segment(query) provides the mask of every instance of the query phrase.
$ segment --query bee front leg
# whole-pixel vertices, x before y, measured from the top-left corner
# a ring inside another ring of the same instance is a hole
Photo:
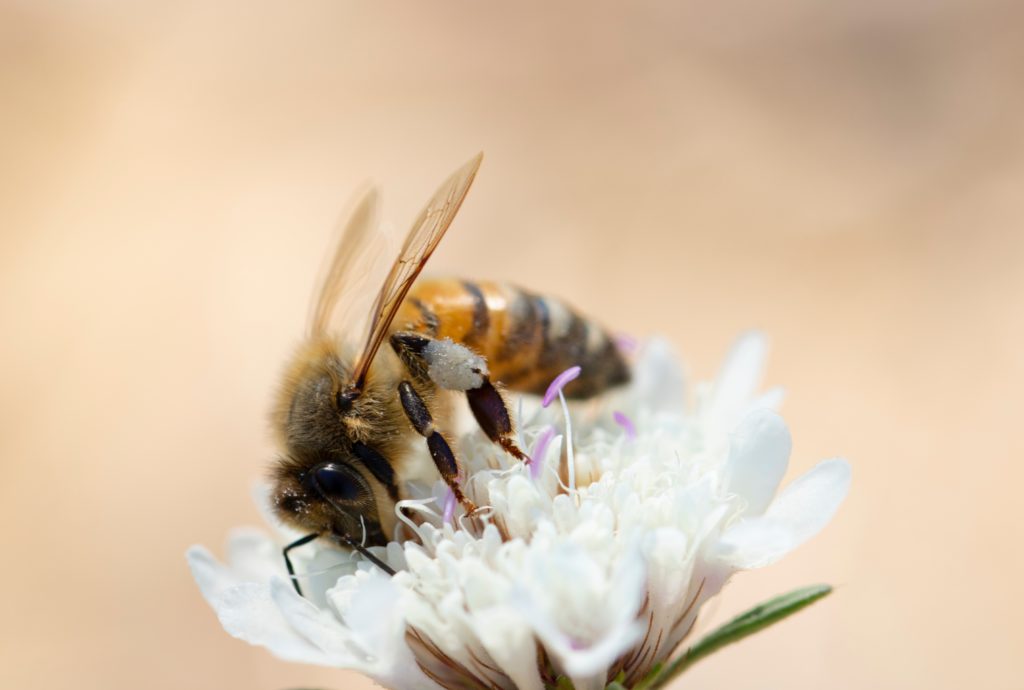
[[[399,384],[398,390],[402,406],[409,420],[416,431],[426,439],[430,454],[442,478],[448,485],[456,498],[469,515],[476,511],[476,505],[464,495],[458,483],[459,467],[455,456],[444,436],[435,427],[433,418],[422,398],[408,381],[404,381]]]
[[[490,440],[521,461],[529,462],[529,457],[515,444],[512,420],[506,401],[490,380],[486,360],[466,346],[447,339],[437,339],[414,332],[397,332],[390,337],[392,346],[411,373],[422,380],[430,380],[442,389],[464,391],[472,412],[478,424]]]

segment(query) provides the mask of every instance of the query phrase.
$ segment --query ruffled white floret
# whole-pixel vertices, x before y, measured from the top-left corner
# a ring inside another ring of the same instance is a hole
[[[564,436],[556,435],[530,468],[505,456],[476,431],[463,437],[457,448],[467,471],[466,492],[477,505],[490,507],[484,519],[444,519],[445,484],[405,487],[415,499],[402,502],[418,516],[404,527],[405,539],[376,552],[398,572],[393,578],[354,555],[310,546],[300,567],[309,600],[299,597],[285,578],[277,542],[249,531],[231,537],[226,567],[199,546],[188,552],[194,576],[228,632],[291,660],[357,669],[390,688],[478,685],[539,690],[561,673],[571,678],[576,688],[603,688],[609,678],[624,671],[629,685],[666,657],[691,630],[703,603],[716,594],[735,571],[770,564],[817,533],[832,517],[848,491],[851,470],[845,460],[825,460],[778,493],[791,450],[789,431],[774,409],[782,397],[778,390],[755,397],[765,349],[761,336],[750,333],[735,345],[715,384],[698,388],[694,407],[684,410],[683,376],[668,346],[658,341],[648,344],[636,365],[634,381],[626,390],[573,410],[575,491],[568,491]],[[524,400],[521,427],[527,442],[564,425],[558,410]],[[612,421],[611,410],[624,411],[637,430],[634,439]]]

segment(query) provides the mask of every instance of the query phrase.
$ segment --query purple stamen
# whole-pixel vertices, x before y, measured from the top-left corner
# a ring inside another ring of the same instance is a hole
[[[456,504],[456,500],[453,491],[449,488],[447,491],[444,501],[443,516],[443,520],[444,524],[451,524],[453,517]]]
[[[555,432],[554,427],[549,425],[541,433],[538,437],[530,454],[531,459],[530,468],[531,479],[535,480],[539,477],[544,459],[549,445],[554,436]]]
[[[635,353],[638,347],[638,343],[637,339],[625,333],[617,333],[613,338],[614,341],[619,350],[624,354],[631,355]]]
[[[577,378],[581,372],[581,366],[573,366],[556,376],[549,386],[542,400],[542,406],[546,408],[559,394],[565,385]]]
[[[623,413],[619,411],[613,411],[613,420],[624,429],[627,439],[631,441],[635,439],[637,434],[635,426],[631,419]]]

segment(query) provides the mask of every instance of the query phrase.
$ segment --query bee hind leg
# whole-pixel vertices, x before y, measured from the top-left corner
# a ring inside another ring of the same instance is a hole
[[[474,503],[465,496],[458,482],[459,467],[454,453],[445,438],[435,427],[433,418],[422,398],[408,381],[402,381],[398,388],[401,403],[408,419],[417,432],[426,439],[429,452],[442,478],[452,491],[455,497],[468,513],[472,514],[477,509]]]
[[[529,458],[515,443],[512,419],[506,401],[490,380],[485,358],[464,345],[448,339],[438,339],[414,332],[397,332],[391,336],[391,344],[405,365],[414,376],[431,381],[442,389],[465,392],[471,410],[478,424],[490,440],[521,461],[529,462]]]

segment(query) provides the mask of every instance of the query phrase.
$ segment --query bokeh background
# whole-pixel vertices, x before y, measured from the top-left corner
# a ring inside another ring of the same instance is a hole
[[[0,6],[0,517],[4,555],[0,575],[0,685],[7,688],[360,688],[370,684],[348,673],[285,664],[224,634],[189,578],[182,553],[191,542],[219,545],[230,526],[258,521],[248,491],[272,457],[265,419],[275,377],[302,329],[313,283],[339,211],[357,184],[370,177],[382,185],[388,217],[404,225],[446,173],[481,148],[487,153],[482,173],[431,270],[513,280],[566,297],[623,332],[668,335],[688,360],[694,379],[712,376],[734,335],[752,326],[769,332],[774,347],[766,383],[788,386],[785,414],[795,435],[792,474],[834,454],[851,458],[856,472],[850,498],[826,532],[775,567],[737,577],[702,623],[703,630],[771,594],[817,580],[840,585],[835,596],[768,633],[702,662],[687,679],[693,688],[1012,688],[1020,685],[1024,521],[1019,516],[1024,376],[1024,11],[1019,3],[984,0],[619,3],[175,2],[5,0]]]

